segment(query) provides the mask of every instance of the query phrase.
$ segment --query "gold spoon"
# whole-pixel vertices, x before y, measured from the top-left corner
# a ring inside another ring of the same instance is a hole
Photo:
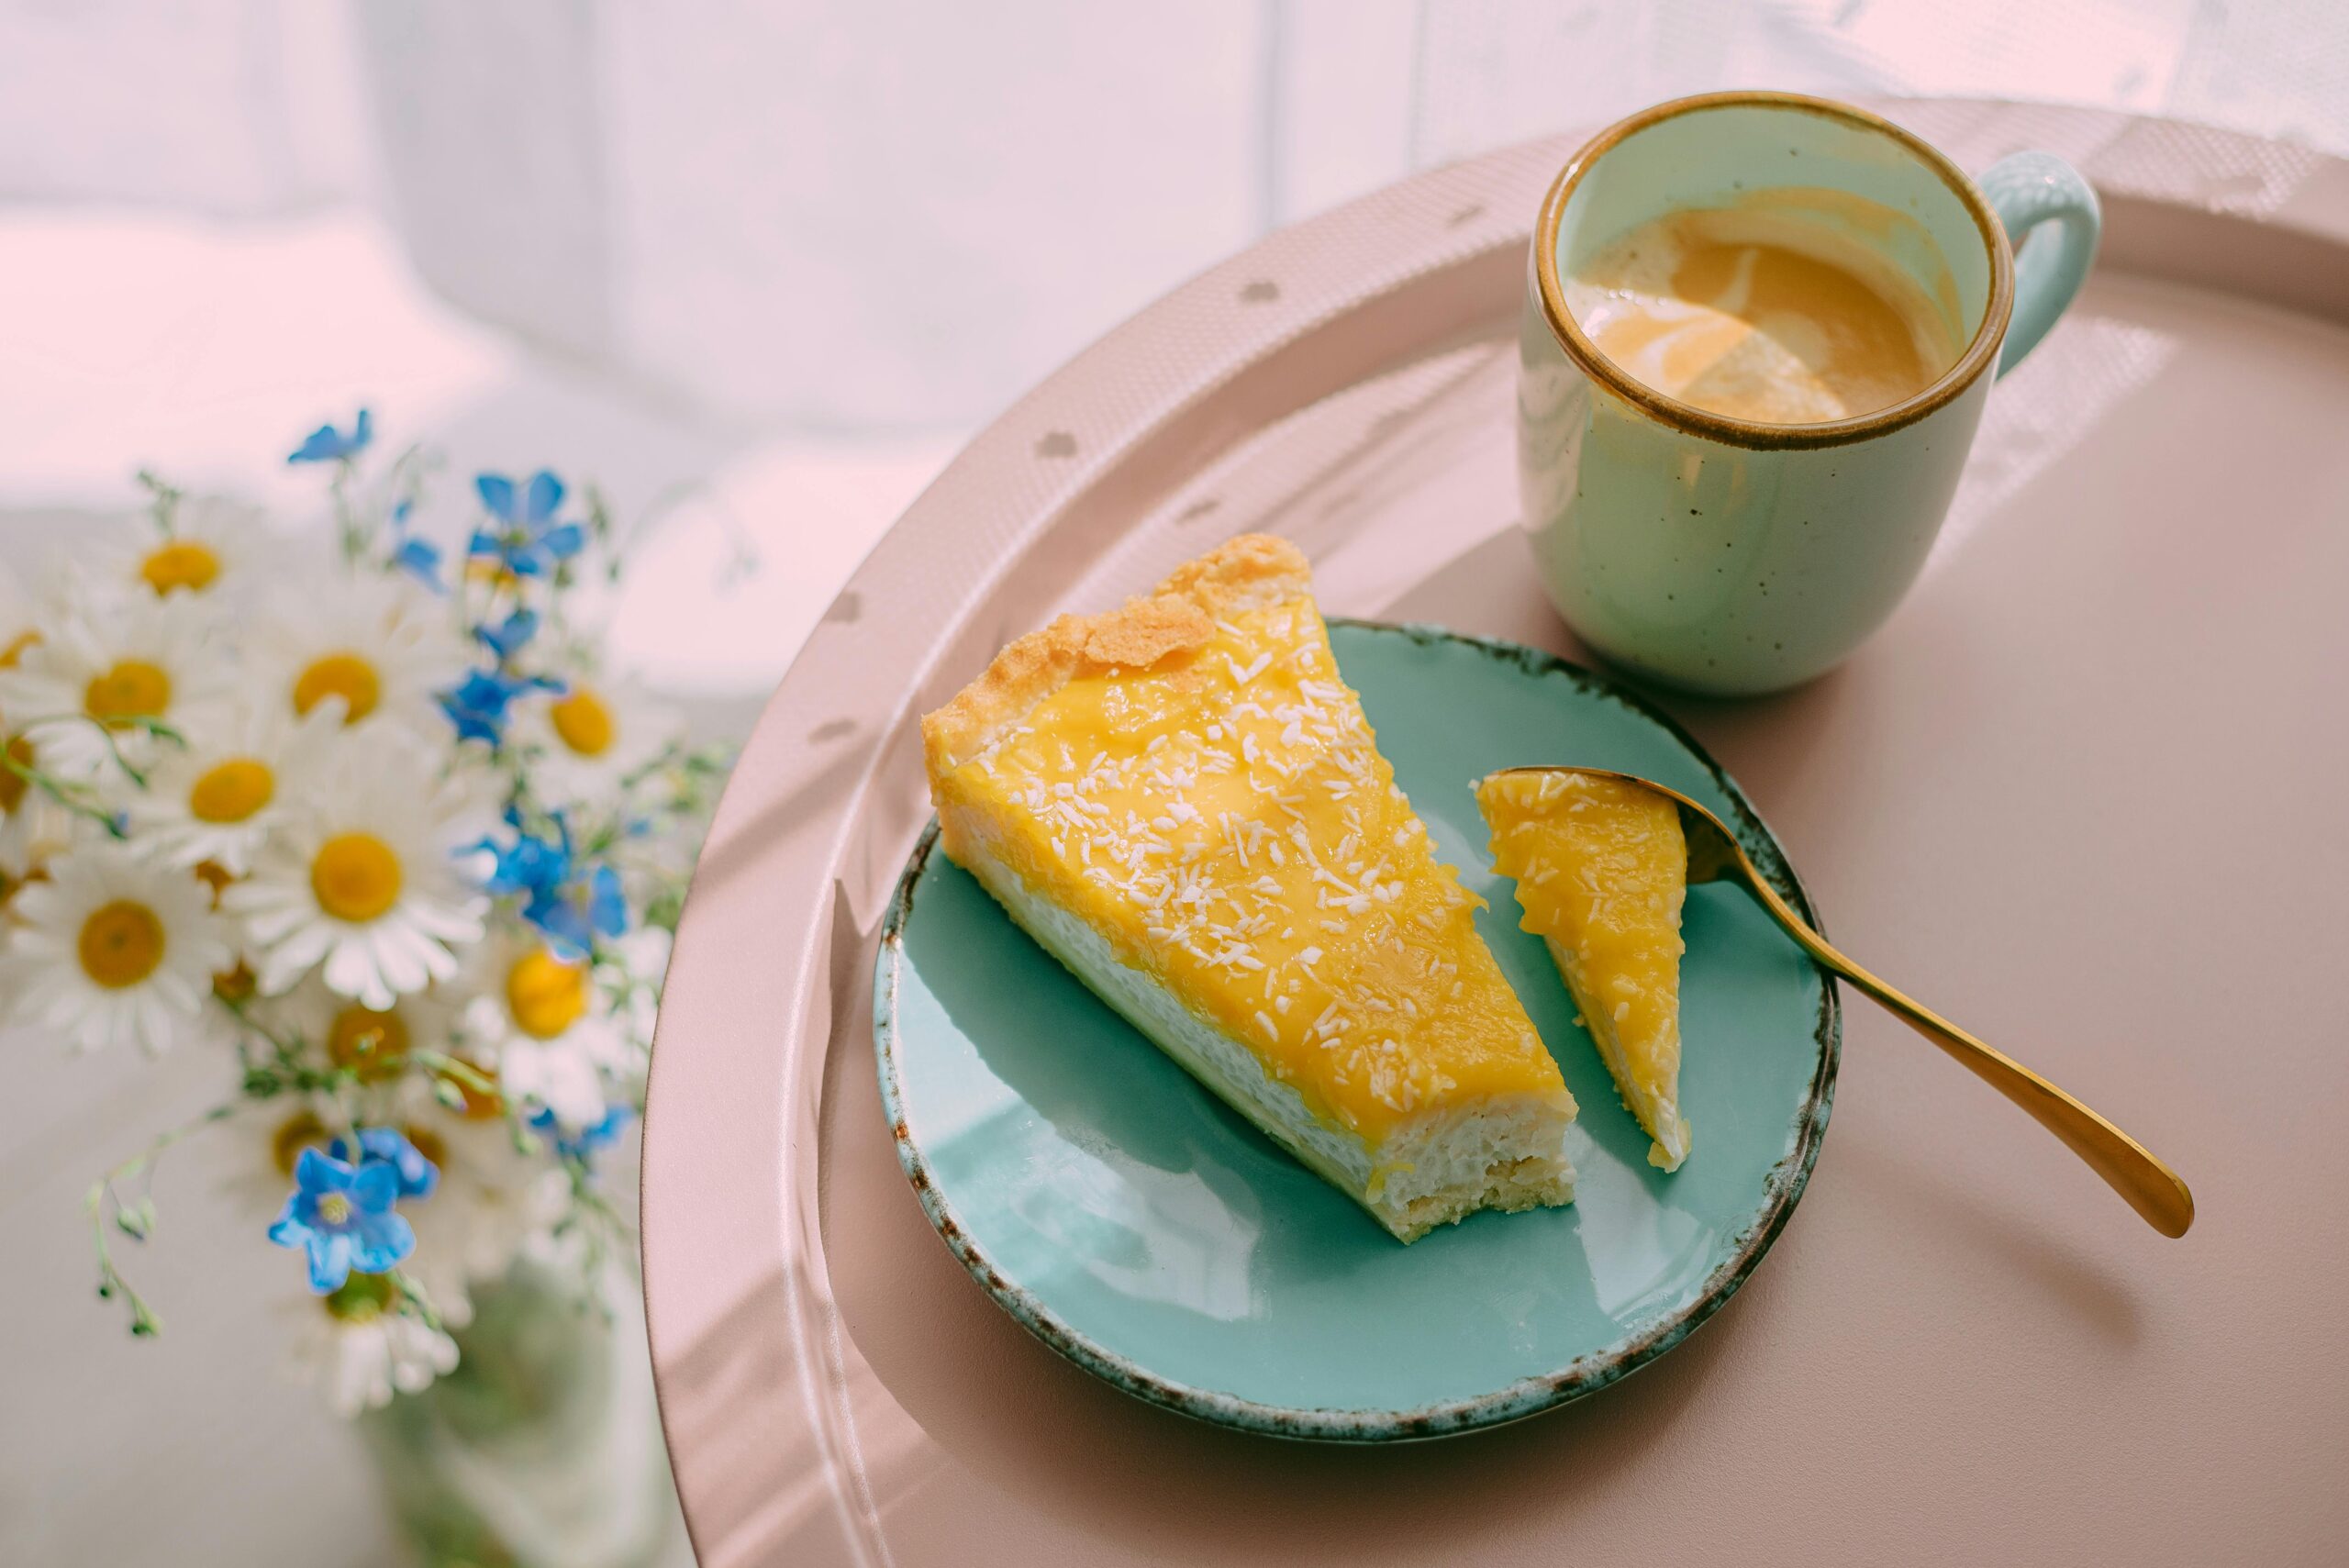
[[[1728,828],[1703,806],[1662,784],[1632,775],[1594,768],[1522,767],[1502,770],[1510,773],[1576,773],[1632,785],[1666,797],[1677,806],[1687,846],[1689,884],[1725,880],[1742,885],[1819,964],[1863,991],[1935,1043],[2032,1117],[2076,1153],[2160,1233],[2172,1239],[2184,1236],[2194,1221],[2194,1201],[2186,1183],[2138,1141],[2065,1091],[1909,998],[1852,962],[1809,926],[1764,878]]]

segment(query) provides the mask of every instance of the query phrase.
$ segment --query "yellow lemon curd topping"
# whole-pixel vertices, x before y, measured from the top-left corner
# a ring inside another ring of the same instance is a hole
[[[215,551],[204,543],[191,539],[167,540],[147,554],[139,565],[139,576],[159,597],[179,589],[199,592],[211,584],[219,573],[221,564]]]
[[[308,664],[298,675],[292,694],[295,713],[305,716],[328,696],[340,696],[345,703],[344,724],[355,724],[372,713],[381,699],[381,680],[373,665],[357,653],[345,651],[326,654]]]
[[[958,859],[961,835],[979,832],[1031,889],[1090,923],[1126,964],[1148,973],[1257,1055],[1271,1075],[1295,1087],[1314,1115],[1375,1142],[1411,1115],[1453,1099],[1521,1093],[1565,1098],[1557,1069],[1473,925],[1478,901],[1435,856],[1427,832],[1395,782],[1354,695],[1341,681],[1311,599],[1299,595],[1219,620],[1205,645],[1171,653],[1148,667],[1075,676],[984,752],[951,771],[940,790],[946,849]]]
[[[1666,799],[1630,784],[1572,773],[1497,773],[1477,787],[1497,871],[1515,879],[1524,929],[1545,938],[1628,1106],[1656,1141],[1650,1162],[1675,1169],[1688,1148],[1688,1129],[1677,1107],[1680,920],[1687,883],[1687,847],[1676,808]]]

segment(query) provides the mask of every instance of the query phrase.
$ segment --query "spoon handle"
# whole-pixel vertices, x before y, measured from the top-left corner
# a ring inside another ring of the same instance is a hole
[[[1847,958],[1809,927],[1758,874],[1749,874],[1742,882],[1795,940],[1818,962],[1874,998],[2009,1099],[2070,1148],[2158,1232],[2172,1239],[2185,1235],[2195,1218],[2194,1201],[2186,1183],[2139,1142],[2066,1092],[1911,999]]]

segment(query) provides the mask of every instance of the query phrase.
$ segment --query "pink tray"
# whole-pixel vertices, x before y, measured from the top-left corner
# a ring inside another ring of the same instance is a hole
[[[2108,200],[2106,254],[2079,306],[1992,402],[1979,450],[1927,576],[1892,624],[1843,669],[1789,696],[1739,706],[1664,700],[1756,798],[1854,954],[2086,1096],[2175,1162],[2196,1186],[2202,1220],[2184,1242],[2161,1241],[2046,1136],[1882,1013],[1852,1010],[1833,1133],[1775,1265],[1678,1354],[1609,1393],[1515,1429],[1392,1451],[1327,1451],[1209,1429],[1124,1397],[1056,1358],[993,1307],[938,1241],[897,1169],[874,1083],[869,976],[888,893],[927,813],[913,723],[1008,639],[1065,607],[1108,606],[1219,537],[1268,528],[1309,550],[1330,612],[1437,622],[1577,653],[1536,592],[1513,516],[1510,333],[1535,203],[1573,139],[1540,142],[1418,178],[1270,239],[1156,304],[1051,379],[972,444],[858,570],[767,707],[725,799],[686,912],[662,1020],[645,1151],[644,1245],[654,1357],[677,1477],[703,1564],[1294,1562],[2338,1561],[2348,1540],[2349,1346],[2336,1307],[2349,1288],[2349,1062],[2333,982],[2349,924],[2349,861],[2326,824],[2349,766],[2349,163],[2177,123],[1988,102],[1881,105],[1975,168],[2027,145],[2071,157]]]

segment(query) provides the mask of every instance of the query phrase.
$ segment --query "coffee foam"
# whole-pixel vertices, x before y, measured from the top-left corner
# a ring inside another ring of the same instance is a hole
[[[1904,400],[1932,384],[1958,357],[1949,325],[1923,287],[1877,250],[1794,205],[1765,200],[1730,207],[1675,213],[1637,227],[1600,250],[1564,281],[1565,302],[1588,338],[1629,375],[1674,397],[1726,416],[1767,423],[1815,423],[1866,414]]]

